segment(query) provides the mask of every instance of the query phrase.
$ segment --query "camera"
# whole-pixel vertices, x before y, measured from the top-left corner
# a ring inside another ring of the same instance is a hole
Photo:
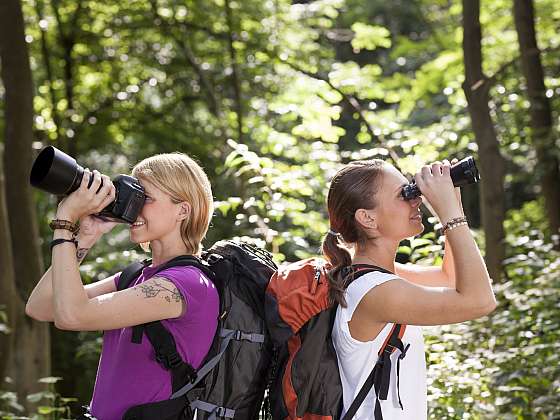
[[[34,187],[55,195],[68,195],[78,188],[83,178],[84,170],[72,157],[52,146],[46,146],[39,154],[33,163],[30,175],[30,184]],[[131,176],[120,174],[112,180],[116,190],[116,199],[95,216],[107,220],[124,223],[133,223],[137,218],[145,202],[145,193],[144,189],[137,179]],[[89,185],[91,187],[92,178]]]
[[[451,166],[450,175],[454,186],[459,187],[470,184],[476,183],[481,179],[473,157],[469,156]],[[422,194],[414,180],[410,184],[403,187],[401,194],[405,200],[411,200],[421,195]]]

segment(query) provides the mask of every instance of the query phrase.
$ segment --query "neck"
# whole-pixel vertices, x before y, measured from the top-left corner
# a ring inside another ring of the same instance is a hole
[[[384,241],[382,238],[378,238],[375,242],[369,241],[363,245],[358,245],[352,259],[352,264],[369,264],[374,265],[395,273],[395,259],[398,247],[398,243]]]
[[[152,257],[152,265],[155,266],[162,264],[178,256],[190,254],[187,251],[186,247],[183,242],[171,244],[163,244],[162,241],[156,240],[151,242],[150,241],[150,245]]]

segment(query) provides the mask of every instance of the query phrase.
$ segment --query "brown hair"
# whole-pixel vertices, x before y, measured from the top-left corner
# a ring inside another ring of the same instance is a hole
[[[374,209],[377,205],[375,197],[379,187],[384,161],[375,159],[364,161],[355,161],[348,164],[336,173],[331,182],[328,194],[327,205],[331,232],[327,233],[322,244],[322,253],[332,267],[328,273],[329,289],[329,297],[332,303],[337,303],[345,307],[344,293],[349,283],[349,277],[344,275],[343,270],[352,264],[352,257],[345,244],[353,244],[362,242],[369,239],[364,231],[357,223],[355,219],[355,212],[359,209]]]
[[[207,232],[213,212],[213,200],[211,187],[208,179],[201,166],[186,154],[175,152],[176,153],[159,154],[143,160],[133,168],[132,173],[134,177],[141,178],[151,182],[154,186],[168,194],[174,203],[187,202],[191,205],[191,215],[181,223],[181,236],[189,254],[198,254],[201,250],[201,243]]]

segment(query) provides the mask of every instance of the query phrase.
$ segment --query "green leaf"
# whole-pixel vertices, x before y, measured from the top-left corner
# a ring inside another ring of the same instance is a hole
[[[389,30],[381,26],[367,25],[367,24],[356,22],[351,27],[355,34],[351,42],[352,46],[356,51],[360,51],[361,49],[374,50],[379,47],[388,48],[391,46],[391,39]]]

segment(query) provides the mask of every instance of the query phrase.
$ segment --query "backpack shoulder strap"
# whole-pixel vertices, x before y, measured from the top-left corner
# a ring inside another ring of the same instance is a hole
[[[165,270],[169,268],[181,266],[190,266],[195,267],[201,271],[212,280],[214,279],[215,275],[208,264],[203,260],[195,256],[189,255],[182,255],[177,257],[176,257],[165,263],[159,266],[154,276],[158,273]]]
[[[383,420],[381,411],[380,400],[386,400],[387,398],[391,373],[391,364],[390,355],[397,348],[401,350],[401,355],[399,356],[398,365],[400,369],[400,361],[406,353],[408,346],[405,348],[401,340],[407,326],[399,324],[394,324],[393,328],[379,352],[380,356],[377,362],[367,378],[359,392],[346,413],[343,420],[348,420],[352,419],[370,391],[373,386],[375,386],[376,396],[376,403],[374,412],[375,420]],[[402,404],[399,392],[399,402],[402,408]]]
[[[129,287],[135,279],[139,276],[143,269],[151,263],[152,260],[146,259],[142,261],[136,261],[128,265],[120,274],[117,286],[117,291],[123,290]]]
[[[193,381],[196,377],[196,370],[188,363],[183,361],[177,350],[176,344],[172,335],[163,325],[160,321],[156,321],[141,325],[154,350],[156,360],[161,366],[170,371],[172,379],[172,392],[176,391],[187,382]]]
[[[409,345],[405,347],[401,339],[406,329],[406,325],[400,324],[394,324],[384,343],[378,353],[379,358],[342,420],[348,420],[352,419],[370,391],[375,385],[376,395],[376,403],[374,412],[375,420],[383,420],[380,403],[380,400],[386,400],[387,398],[391,374],[391,364],[390,355],[398,348],[401,352],[397,364],[397,390],[399,387],[399,383],[400,360],[406,355]],[[353,280],[373,271],[380,271],[385,273],[394,274],[380,267],[363,264],[351,266],[355,270]],[[402,409],[402,404],[399,391],[399,403]]]
[[[131,342],[138,344],[141,342],[144,331],[145,332],[155,352],[156,361],[163,367],[171,372],[172,380],[172,387],[173,393],[185,383],[185,377],[189,383],[196,377],[196,370],[189,364],[183,361],[177,350],[175,341],[172,335],[163,325],[159,320],[132,327],[132,335]],[[208,266],[201,260],[195,256],[183,255],[175,258],[159,266],[154,275],[169,268],[180,266],[193,266],[201,270],[206,275],[213,279],[213,273]]]

